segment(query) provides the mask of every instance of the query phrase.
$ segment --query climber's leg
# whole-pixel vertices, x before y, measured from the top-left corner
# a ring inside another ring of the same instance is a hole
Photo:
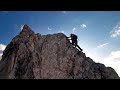
[[[82,51],[83,51],[77,44],[76,46]]]

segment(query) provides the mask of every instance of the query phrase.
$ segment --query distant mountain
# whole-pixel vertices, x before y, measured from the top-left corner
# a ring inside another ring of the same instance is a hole
[[[3,79],[119,79],[119,77],[115,70],[114,69],[110,67],[106,67],[104,64],[96,63],[90,58],[85,55],[86,54],[81,51],[80,51],[71,45],[71,44],[67,37],[62,33],[50,34],[46,35],[36,34],[32,31],[28,25],[24,25],[23,30],[14,38],[12,40],[7,46],[3,53],[3,56],[1,61],[0,62],[0,78]]]

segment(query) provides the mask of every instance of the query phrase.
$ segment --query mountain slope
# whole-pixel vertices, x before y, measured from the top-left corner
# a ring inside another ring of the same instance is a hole
[[[23,29],[20,33],[20,34],[15,37],[9,44],[4,51],[2,59],[0,63],[0,78],[3,79],[3,78],[6,79],[118,79],[119,77],[118,75],[113,68],[109,67],[105,67],[105,65],[99,63],[95,63],[91,58],[87,57],[86,57],[85,53],[82,52],[72,46],[70,42],[66,37],[64,34],[60,33],[51,35],[51,34],[46,35],[36,34],[31,30],[29,26],[25,25],[24,25]]]

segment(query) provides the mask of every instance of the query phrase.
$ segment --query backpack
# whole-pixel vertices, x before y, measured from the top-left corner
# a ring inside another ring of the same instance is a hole
[[[76,36],[78,35],[72,34],[71,38],[75,39],[79,38]]]

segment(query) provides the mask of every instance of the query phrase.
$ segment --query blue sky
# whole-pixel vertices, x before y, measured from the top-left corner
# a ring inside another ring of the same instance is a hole
[[[120,76],[120,40],[120,11],[0,11],[0,49],[2,48],[3,51],[3,45],[7,45],[12,39],[15,36],[19,33],[21,29],[20,29],[23,24],[27,24],[31,27],[34,32],[44,34],[51,34],[55,33],[62,32],[68,36],[69,36],[70,33],[74,33],[74,34],[78,35],[79,40],[79,44],[85,54],[90,57],[96,62],[104,63],[106,66],[110,66],[114,68],[119,74]]]

